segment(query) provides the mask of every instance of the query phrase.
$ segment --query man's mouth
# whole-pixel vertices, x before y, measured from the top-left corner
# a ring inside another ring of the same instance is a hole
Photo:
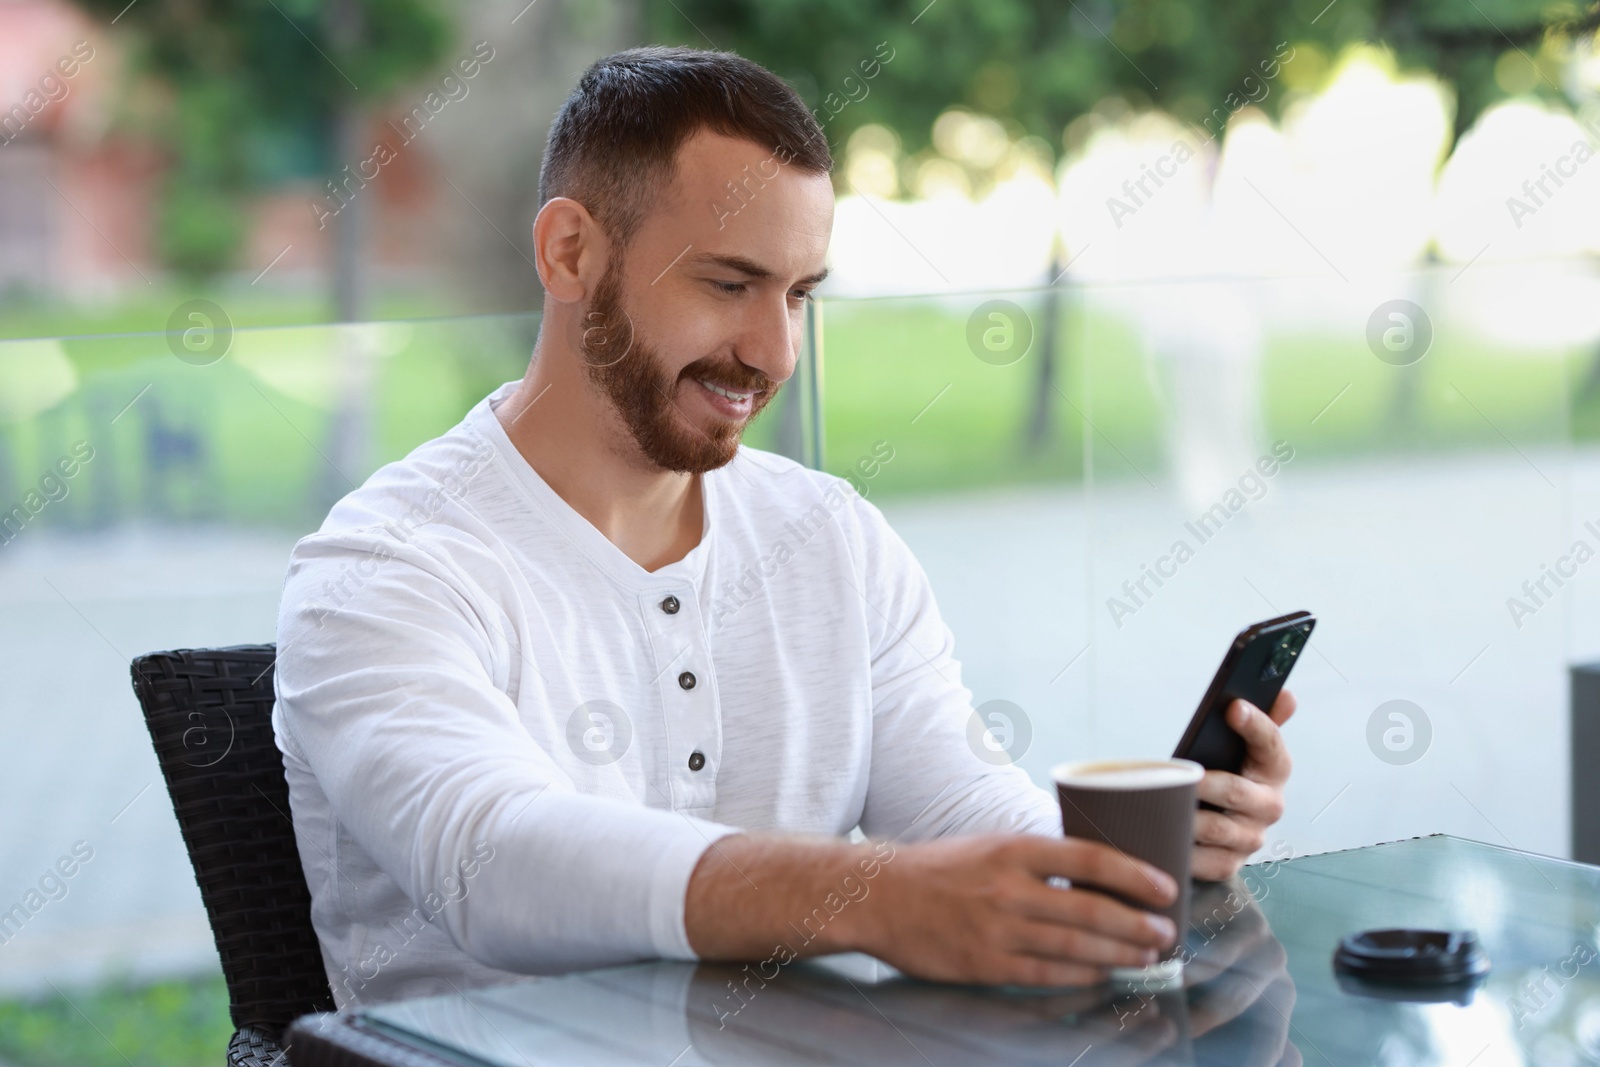
[[[722,396],[734,402],[744,402],[750,400],[754,395],[755,391],[751,390],[742,391],[717,385],[711,382],[701,379],[695,379],[702,385],[712,392]]]
[[[712,407],[726,417],[735,418],[747,417],[752,411],[754,399],[759,392],[755,390],[742,390],[720,385],[704,379],[693,379],[704,390],[704,394]]]

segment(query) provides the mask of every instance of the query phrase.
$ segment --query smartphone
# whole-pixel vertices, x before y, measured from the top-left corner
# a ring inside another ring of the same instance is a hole
[[[1254,624],[1238,634],[1219,667],[1175,751],[1174,757],[1192,760],[1209,769],[1239,773],[1246,757],[1246,743],[1224,719],[1232,700],[1242,698],[1265,712],[1270,710],[1315,626],[1315,617],[1308,611],[1300,611]]]

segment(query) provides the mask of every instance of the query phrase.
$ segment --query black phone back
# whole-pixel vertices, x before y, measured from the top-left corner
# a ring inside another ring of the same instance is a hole
[[[1237,636],[1212,681],[1173,756],[1193,760],[1210,769],[1239,773],[1246,755],[1246,743],[1225,720],[1226,711],[1234,699],[1243,699],[1264,711],[1270,711],[1316,622],[1311,612],[1300,611],[1249,626]]]

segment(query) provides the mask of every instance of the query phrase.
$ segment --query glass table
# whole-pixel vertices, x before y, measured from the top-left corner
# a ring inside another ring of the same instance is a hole
[[[865,956],[841,956],[777,966],[650,962],[405,1001],[301,1021],[290,1035],[296,1064],[644,1065],[861,1063],[942,1067],[947,1064],[1053,1064],[1059,1067],[1135,1064],[1445,1064],[1479,1066],[1600,1064],[1600,869],[1442,835],[1249,866],[1233,882],[1196,887],[1183,988],[1161,992],[1111,985],[1082,990],[985,989],[919,982]],[[1477,987],[1436,992],[1344,988],[1330,963],[1339,938],[1362,929],[1399,926],[1476,929],[1494,969]]]

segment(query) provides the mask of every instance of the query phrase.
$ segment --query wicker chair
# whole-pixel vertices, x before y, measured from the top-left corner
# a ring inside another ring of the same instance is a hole
[[[304,1013],[333,1010],[333,1000],[310,915],[310,900],[289,814],[288,790],[270,719],[274,698],[275,645],[153,652],[132,661],[132,676],[206,909],[228,989],[231,1020],[237,1029],[226,1053],[229,1067],[288,1067],[280,1045],[285,1027]]]

